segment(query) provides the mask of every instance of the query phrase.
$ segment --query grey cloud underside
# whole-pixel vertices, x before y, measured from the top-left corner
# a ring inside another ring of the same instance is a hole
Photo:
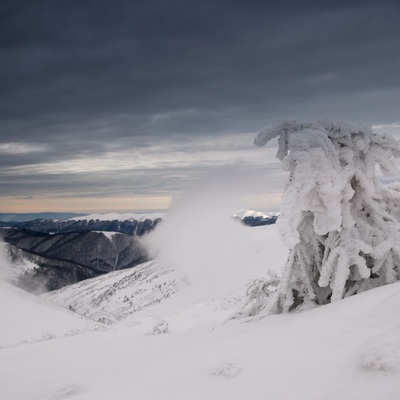
[[[27,174],[23,176],[14,176],[14,179],[6,180],[1,186],[0,195],[7,196],[23,196],[31,194],[48,196],[53,197],[66,197],[70,196],[77,197],[81,196],[84,197],[103,196],[110,197],[116,196],[149,195],[161,195],[174,193],[175,190],[182,189],[188,185],[188,178],[186,174],[179,176],[179,172],[172,170],[135,170],[108,173],[106,172],[76,173],[60,173],[56,175],[44,174]],[[187,171],[193,173],[197,171]],[[168,179],[164,178],[168,175]]]
[[[106,197],[146,195],[173,195],[192,186],[194,181],[199,180],[215,171],[215,166],[196,166],[188,168],[172,168],[134,169],[122,171],[81,173],[34,174],[13,175],[12,179],[5,177],[0,177],[0,196],[11,196],[18,197],[29,196],[33,193],[37,196],[64,197],[91,197],[102,196]],[[250,188],[250,192],[276,192],[282,190],[282,180],[285,176],[278,167],[274,166],[270,169],[268,176],[269,183],[266,189],[265,183],[266,177],[264,167],[260,168],[245,169],[246,176],[254,180],[250,183],[241,177],[236,180],[232,179],[232,184],[243,185],[244,190]]]
[[[25,154],[1,155],[0,164],[3,168],[94,157],[131,148],[146,155],[153,142],[161,141],[167,150],[176,142],[185,143],[189,152],[201,142],[240,132],[256,132],[281,118],[295,118],[312,121],[321,116],[371,123],[399,122],[400,83],[400,2],[339,1],[330,3],[313,1],[276,3],[265,1],[84,1],[3,1],[0,6],[0,77],[2,82],[0,104],[0,143],[21,142],[42,145],[43,150]],[[52,186],[38,175],[34,179],[47,190]],[[177,188],[171,171],[171,182],[166,190]],[[90,178],[99,182],[108,178],[93,174]],[[66,188],[69,183],[68,176],[62,176]],[[18,192],[14,183],[8,189]],[[3,182],[11,178],[3,175]]]

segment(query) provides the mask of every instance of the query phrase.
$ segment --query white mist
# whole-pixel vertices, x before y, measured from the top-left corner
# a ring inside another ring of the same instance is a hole
[[[215,172],[184,193],[174,201],[168,213],[156,230],[144,239],[151,255],[161,262],[181,271],[188,277],[194,287],[202,291],[223,295],[234,293],[243,293],[248,282],[249,269],[253,270],[250,276],[263,277],[269,268],[275,269],[269,258],[271,234],[270,227],[255,228],[247,227],[231,217],[241,207],[241,196],[248,194],[258,194],[265,190],[263,177],[244,168],[230,167]],[[236,276],[237,279],[226,279],[227,274]],[[280,242],[278,238],[272,242]],[[281,268],[281,260],[277,267]]]

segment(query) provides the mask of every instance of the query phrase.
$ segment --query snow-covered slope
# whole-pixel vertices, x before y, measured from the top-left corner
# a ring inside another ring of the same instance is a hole
[[[97,329],[100,325],[78,315],[56,306],[7,283],[0,281],[0,318],[2,327],[0,331],[0,348],[8,347],[23,343],[33,343],[58,337],[69,336],[89,330]]]
[[[285,261],[286,251],[281,242],[275,226],[265,226],[251,229],[228,220],[230,228],[237,229],[237,237],[231,232],[231,241],[214,247],[204,242],[204,237],[191,247],[181,241],[167,244],[172,250],[174,245],[181,247],[179,257],[164,260],[152,261],[128,270],[114,272],[43,294],[42,297],[66,308],[71,308],[81,314],[100,322],[114,323],[150,306],[154,306],[164,300],[176,297],[176,293],[188,288],[176,298],[181,306],[188,306],[195,302],[203,302],[224,301],[229,303],[231,307],[237,306],[236,300],[243,295],[250,280],[264,277],[267,268],[278,272]],[[173,302],[168,301],[172,310],[178,305]],[[175,257],[179,250],[174,249]],[[192,234],[188,231],[185,236]],[[228,250],[231,246],[235,250]]]
[[[82,400],[169,399],[173,400],[210,399],[251,400],[278,399],[341,400],[345,399],[396,400],[400,389],[400,284],[396,283],[349,298],[336,303],[300,313],[270,316],[260,320],[226,320],[227,312],[210,303],[198,303],[188,307],[179,307],[165,319],[170,328],[167,334],[152,335],[152,325],[159,323],[155,312],[153,319],[141,317],[132,326],[51,340],[3,349],[0,353],[0,385],[3,399],[54,400],[69,398]],[[25,323],[23,333],[27,336],[31,326]],[[39,306],[32,303],[33,310]]]
[[[0,349],[0,382],[1,398],[16,400],[105,400],[152,399],[175,400],[262,400],[269,399],[300,400],[341,400],[345,399],[396,400],[400,396],[400,283],[390,285],[307,311],[257,318],[230,318],[242,303],[247,280],[264,275],[269,266],[277,270],[283,265],[287,252],[280,243],[275,226],[250,229],[238,226],[255,235],[251,241],[243,237],[243,247],[234,242],[235,254],[223,259],[225,247],[213,254],[220,263],[220,270],[206,269],[207,274],[193,275],[190,285],[183,277],[190,269],[171,268],[161,262],[151,262],[130,271],[119,271],[86,281],[43,297],[97,319],[114,324],[97,331],[97,325],[45,304],[45,300],[16,292],[1,291],[0,321],[2,321],[1,335],[6,334],[14,346]],[[191,247],[192,256],[198,260],[197,266],[211,260],[201,256],[201,248]],[[93,331],[68,336],[71,331],[77,333],[80,329]]]
[[[116,323],[141,310],[156,304],[170,297],[188,285],[187,279],[173,270],[154,261],[150,261],[132,269],[114,272],[94,278],[41,295],[42,298],[64,307],[72,310],[93,320],[109,324]]]

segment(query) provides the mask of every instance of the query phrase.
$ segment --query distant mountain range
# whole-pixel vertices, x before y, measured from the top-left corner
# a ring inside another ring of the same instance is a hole
[[[37,219],[29,221],[19,222],[5,222],[7,221],[0,222],[0,227],[11,227],[38,232],[54,234],[77,232],[103,231],[108,232],[118,232],[133,236],[141,236],[154,228],[162,219],[156,214],[154,217],[148,216],[148,218],[138,219],[128,219],[122,220],[118,219],[108,220],[93,219],[84,217],[64,220],[42,219]]]
[[[119,214],[115,213],[86,215],[69,213],[51,213],[29,214],[0,214],[0,227],[12,227],[32,230],[37,232],[50,233],[84,232],[91,231],[103,231],[124,233],[130,235],[140,236],[152,229],[162,220],[164,213],[151,213],[141,214],[137,213],[125,214]],[[233,218],[240,220],[246,225],[251,226],[258,226],[269,225],[275,223],[279,213],[267,213],[250,210],[240,210],[233,214]]]
[[[40,293],[57,289],[89,278],[98,276],[112,271],[130,268],[149,260],[148,254],[139,241],[140,237],[152,231],[162,220],[163,215],[159,213],[143,214],[114,214],[77,216],[67,219],[47,219],[39,218],[27,221],[0,221],[0,237],[6,244],[8,253],[14,262],[19,265],[29,264],[29,268],[18,274],[16,284],[31,292]],[[269,225],[276,222],[277,214],[268,214],[247,210],[240,210],[232,217],[249,226],[256,226]],[[25,214],[15,219],[23,219],[32,214]],[[64,217],[72,215],[64,213]]]
[[[136,236],[117,233],[91,231],[51,234],[16,228],[0,228],[0,235],[8,246],[8,252],[15,264],[22,264],[26,261],[36,264],[37,268],[31,268],[17,277],[17,285],[36,293],[52,290],[112,271],[133,267],[147,260],[147,253]]]
[[[147,252],[140,243],[139,238],[154,229],[161,220],[160,214],[133,214],[125,215],[109,214],[104,216],[97,215],[91,216],[84,216],[61,220],[51,219],[37,219],[29,221],[3,221],[0,228],[0,237],[6,244],[8,253],[16,267],[16,284],[31,292],[39,293],[49,291],[109,272],[133,267],[148,260]],[[27,264],[30,268],[22,268]]]
[[[85,214],[72,213],[56,212],[46,212],[42,213],[0,213],[0,222],[21,222],[32,221],[38,219],[61,220],[84,216]]]

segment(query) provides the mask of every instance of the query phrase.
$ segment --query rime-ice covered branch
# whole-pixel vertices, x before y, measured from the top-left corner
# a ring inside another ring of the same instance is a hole
[[[355,126],[345,123],[337,123],[327,120],[322,120],[315,123],[282,122],[260,133],[255,140],[255,145],[262,146],[277,136],[279,143],[277,158],[281,160],[283,168],[291,173],[283,194],[278,228],[290,253],[284,273],[275,295],[270,297],[268,305],[270,312],[284,312],[302,305],[327,303],[375,287],[387,284],[400,279],[400,191],[381,183],[376,176],[376,165],[385,174],[398,171],[392,159],[400,156],[400,144],[390,136],[374,133],[369,126]]]

